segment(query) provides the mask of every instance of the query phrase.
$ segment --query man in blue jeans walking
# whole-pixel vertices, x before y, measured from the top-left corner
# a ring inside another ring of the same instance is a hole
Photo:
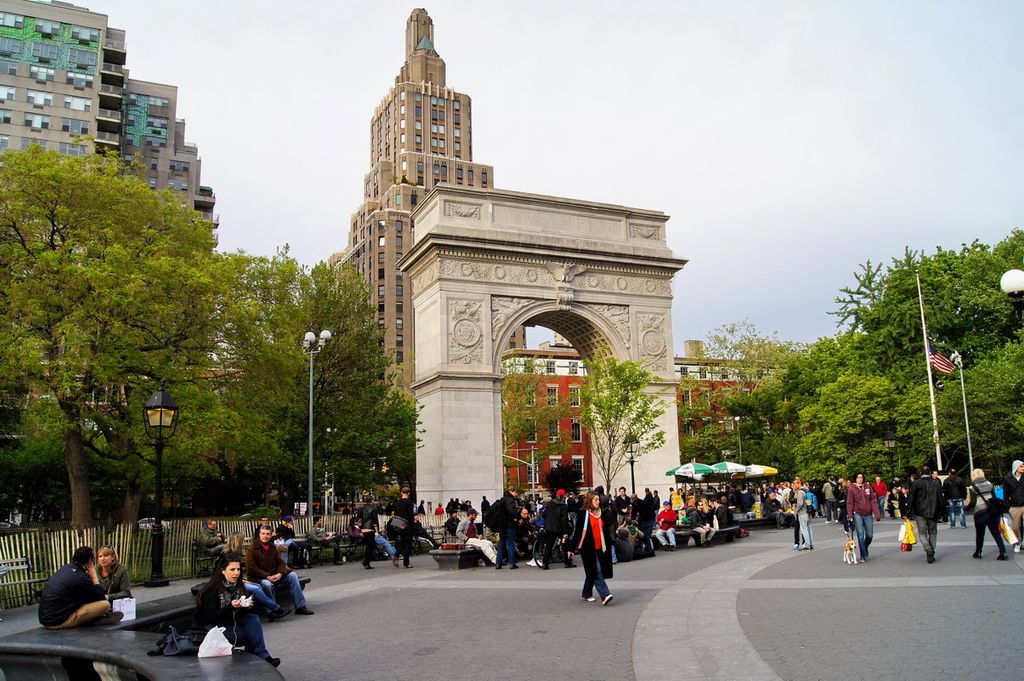
[[[966,517],[964,509],[964,500],[966,496],[966,485],[963,479],[956,474],[956,470],[951,468],[948,476],[943,484],[943,493],[948,503],[948,512],[950,527],[952,530],[956,525],[958,517],[962,528],[966,528]]]
[[[515,519],[519,515],[518,492],[515,488],[509,488],[500,500],[494,502],[503,506],[503,521],[499,532],[500,538],[498,543],[496,561],[496,569],[501,570],[503,561],[507,558],[510,569],[518,569],[517,560],[517,549]]]

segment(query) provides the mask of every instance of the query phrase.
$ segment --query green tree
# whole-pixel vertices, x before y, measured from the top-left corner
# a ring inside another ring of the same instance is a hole
[[[138,453],[141,405],[161,379],[186,382],[207,368],[214,346],[213,333],[218,306],[227,291],[222,260],[213,253],[214,239],[210,225],[168,192],[153,192],[141,178],[127,172],[118,159],[101,156],[74,158],[32,148],[24,152],[5,154],[0,160],[0,363],[0,381],[53,397],[63,418],[62,445],[71,494],[73,524],[83,526],[92,519],[89,454],[123,460]]]
[[[606,488],[610,489],[614,478],[627,462],[627,443],[634,443],[634,460],[664,444],[666,433],[657,427],[657,420],[665,411],[661,397],[652,393],[651,383],[654,377],[633,361],[618,361],[605,349],[601,349],[587,363],[587,381],[582,385],[580,422],[590,432],[592,461]]]

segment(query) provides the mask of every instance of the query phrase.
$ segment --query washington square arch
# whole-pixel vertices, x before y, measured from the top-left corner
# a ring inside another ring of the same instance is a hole
[[[603,344],[618,360],[634,360],[657,377],[650,389],[662,393],[666,408],[657,425],[665,434],[664,446],[641,457],[635,465],[637,488],[663,486],[665,471],[679,464],[679,451],[671,317],[673,275],[686,264],[666,247],[667,216],[661,212],[508,191],[436,186],[413,213],[416,241],[400,264],[412,283],[415,320],[415,392],[425,430],[417,459],[417,497],[428,499],[493,497],[502,488],[501,355],[515,329],[525,324],[544,326],[567,338],[585,361]]]

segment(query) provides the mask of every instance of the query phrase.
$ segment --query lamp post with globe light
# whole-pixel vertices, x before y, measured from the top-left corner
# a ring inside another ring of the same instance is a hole
[[[1003,292],[1010,297],[1015,310],[1020,315],[1024,315],[1024,270],[1018,269],[1011,269],[1004,273],[1000,280],[1000,287]]]
[[[304,334],[303,351],[309,358],[309,395],[308,418],[308,467],[307,490],[307,514],[311,514],[313,507],[313,379],[313,359],[315,355],[322,351],[327,341],[333,336],[329,330],[322,330],[318,336],[312,330]]]

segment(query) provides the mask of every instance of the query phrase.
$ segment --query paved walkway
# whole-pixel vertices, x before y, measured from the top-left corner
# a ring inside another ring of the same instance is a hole
[[[280,669],[287,679],[341,678],[367,681],[442,679],[456,681],[546,679],[649,681],[669,680],[794,681],[856,677],[880,680],[949,678],[1018,681],[1024,678],[1024,656],[1011,649],[1019,631],[1024,561],[996,562],[994,548],[987,547],[985,561],[972,560],[974,530],[940,530],[937,563],[928,566],[920,549],[905,555],[895,544],[896,522],[879,524],[869,563],[849,567],[841,562],[842,528],[817,522],[815,552],[792,552],[790,531],[758,530],[748,539],[706,550],[691,548],[616,567],[616,578],[609,583],[616,598],[608,608],[579,598],[583,569],[438,571],[429,556],[414,557],[415,570],[394,569],[386,562],[367,572],[357,564],[319,567],[306,572],[313,579],[306,592],[315,617],[292,617],[266,627],[268,648],[284,660]],[[1,612],[0,635],[36,626],[35,607]],[[188,591],[191,580],[159,590],[137,588],[140,601]]]

